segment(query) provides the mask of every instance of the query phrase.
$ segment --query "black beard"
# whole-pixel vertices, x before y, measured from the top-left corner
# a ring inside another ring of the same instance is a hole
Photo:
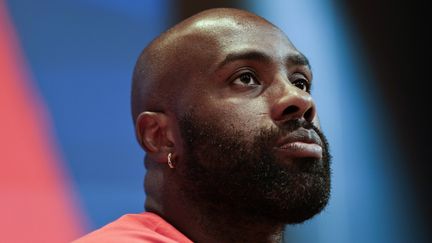
[[[186,197],[206,214],[211,217],[217,215],[230,215],[231,218],[276,223],[289,224],[300,223],[314,216],[324,208],[328,201],[330,193],[330,157],[327,140],[317,127],[308,122],[296,120],[287,122],[283,128],[260,129],[252,141],[245,139],[246,131],[232,131],[216,120],[210,121],[204,121],[189,113],[181,119],[179,124],[184,142],[184,158],[180,158],[178,165],[183,177],[182,186]],[[276,139],[301,127],[315,130],[323,142],[323,159],[303,158],[294,159],[289,163],[281,163],[275,156],[273,147],[275,146]]]

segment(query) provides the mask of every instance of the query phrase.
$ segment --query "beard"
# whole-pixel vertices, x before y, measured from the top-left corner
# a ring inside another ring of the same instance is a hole
[[[199,119],[194,114],[190,113],[180,119],[179,124],[184,144],[184,154],[177,164],[182,177],[181,182],[185,197],[205,214],[215,219],[227,214],[231,218],[248,222],[263,222],[289,224],[300,223],[312,217],[321,211],[328,202],[330,193],[330,157],[327,140],[320,130],[311,123],[301,120],[288,121],[281,128],[262,128],[255,131],[246,131],[230,129],[217,120]],[[277,139],[301,127],[314,130],[320,136],[323,146],[323,155],[321,159],[311,158],[294,158],[289,160],[276,157],[274,149]],[[256,134],[251,140],[249,134]]]

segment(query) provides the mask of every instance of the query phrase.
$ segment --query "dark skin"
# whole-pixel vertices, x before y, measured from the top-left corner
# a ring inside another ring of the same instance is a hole
[[[134,120],[136,125],[137,137],[147,156],[146,163],[147,174],[145,179],[146,201],[146,210],[157,213],[194,242],[232,242],[234,238],[236,242],[281,242],[284,224],[267,221],[251,222],[247,217],[231,219],[230,212],[217,216],[225,219],[216,222],[230,222],[226,224],[216,224],[185,198],[179,187],[182,174],[177,172],[186,169],[181,162],[184,155],[184,143],[177,120],[193,108],[195,112],[202,119],[219,117],[228,129],[243,131],[252,138],[257,127],[278,127],[287,120],[302,119],[309,121],[319,127],[315,105],[309,92],[312,76],[308,62],[279,29],[260,17],[247,12],[231,9],[213,9],[201,13],[190,18],[175,26],[151,43],[143,52],[137,64],[134,79],[132,103]],[[172,152],[175,168],[171,169],[167,164],[167,155]],[[277,154],[282,157],[287,154]]]

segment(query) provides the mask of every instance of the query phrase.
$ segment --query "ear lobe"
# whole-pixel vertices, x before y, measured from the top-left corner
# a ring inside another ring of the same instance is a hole
[[[167,136],[168,124],[168,118],[165,114],[158,112],[148,112],[148,111],[140,114],[137,119],[136,126],[136,135],[139,142],[141,146],[147,153],[151,154],[163,152],[164,148],[173,146],[171,136]]]

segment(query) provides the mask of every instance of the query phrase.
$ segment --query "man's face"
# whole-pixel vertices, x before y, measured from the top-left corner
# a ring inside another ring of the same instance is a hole
[[[179,100],[177,108],[180,133],[183,143],[179,155],[178,168],[183,174],[182,186],[187,197],[209,213],[228,213],[237,216],[286,223],[296,223],[304,221],[322,210],[328,201],[330,188],[330,176],[328,146],[324,136],[320,131],[313,101],[309,93],[312,75],[306,60],[292,45],[281,32],[265,23],[255,23],[251,26],[246,26],[230,21],[223,23],[209,21],[200,25],[213,31],[202,30],[188,41],[196,41],[196,48],[189,51],[188,67],[191,71],[184,88],[189,92]]]

